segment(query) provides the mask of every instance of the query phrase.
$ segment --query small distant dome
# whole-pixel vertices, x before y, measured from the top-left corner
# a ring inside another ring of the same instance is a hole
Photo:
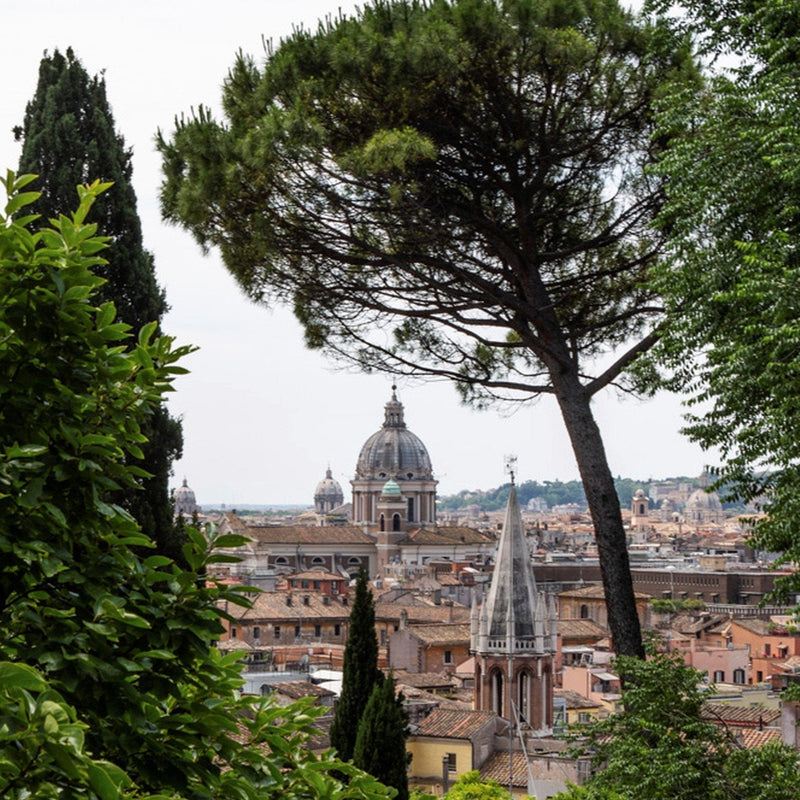
[[[186,478],[184,478],[181,486],[174,491],[174,511],[176,515],[190,516],[199,510],[196,501],[195,493],[188,485]]]
[[[638,488],[633,496],[637,499],[644,499],[646,495],[643,489],[639,488],[639,490]]]
[[[722,522],[724,515],[721,502],[717,493],[713,491],[707,491],[701,488],[694,491],[689,498],[687,502],[685,511],[687,520],[691,522],[700,523],[718,523]]]
[[[383,486],[381,494],[384,496],[401,496],[401,490],[399,484],[394,481],[390,479]]]
[[[318,483],[314,495],[314,506],[317,513],[326,513],[342,505],[344,501],[344,496],[342,488],[338,481],[332,477],[332,473],[330,468],[328,468],[324,478]]]

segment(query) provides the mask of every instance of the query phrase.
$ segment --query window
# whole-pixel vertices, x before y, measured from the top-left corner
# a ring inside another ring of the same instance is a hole
[[[321,635],[321,625],[319,624],[315,624],[314,627],[314,636],[316,637],[320,637]]]
[[[444,653],[444,664],[451,664],[453,663],[452,652],[451,650],[445,650]]]
[[[771,654],[771,644],[769,643],[765,643],[764,646],[764,655],[766,656],[770,656]]]
[[[318,556],[313,558],[312,559],[311,563],[315,565],[321,565],[325,563],[324,559]]]
[[[736,668],[733,673],[733,682],[736,684],[745,684],[745,670],[741,668]]]
[[[255,640],[259,640],[261,635],[261,631],[259,626],[255,626],[253,629],[253,637]]]
[[[288,560],[286,557],[280,556],[275,559],[276,566],[277,565],[286,565],[288,564]]]
[[[235,626],[230,628],[230,638],[234,639],[237,638],[238,632],[237,628]]]
[[[447,765],[447,771],[449,774],[456,773],[457,769],[457,762],[455,753],[447,753],[445,757]]]
[[[588,605],[582,603],[580,607],[579,615],[581,619],[589,619],[589,612]]]
[[[294,632],[295,637],[299,637],[301,634],[301,626],[299,625],[295,625]]]
[[[341,635],[341,625],[337,622],[334,626],[334,636],[336,636],[337,637]]]
[[[303,605],[305,606],[309,606],[310,604],[310,600],[309,596],[304,596],[303,599]]]
[[[281,628],[279,625],[275,625],[273,631],[273,636],[275,640],[280,639],[281,635]]]
[[[386,643],[386,630],[381,628],[380,633],[380,645],[385,647]]]
[[[348,563],[353,565],[362,563],[361,562],[361,558],[357,557],[351,557],[348,559]]]
[[[578,719],[579,723],[589,723],[591,718],[589,712],[578,712]]]
[[[715,683],[720,682],[725,682],[725,674],[723,670],[718,670],[714,672],[714,676],[713,680]]]

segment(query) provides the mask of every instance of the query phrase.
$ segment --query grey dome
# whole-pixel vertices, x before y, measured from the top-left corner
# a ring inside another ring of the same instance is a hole
[[[722,506],[718,494],[713,491],[709,492],[703,489],[699,489],[694,491],[687,502],[687,509],[699,509],[717,511],[722,511]]]
[[[173,499],[174,503],[174,509],[176,514],[193,515],[198,508],[194,491],[188,485],[186,478],[184,478],[181,486],[175,490]]]
[[[403,405],[398,400],[393,390],[392,398],[385,404],[385,418],[382,428],[367,439],[360,452],[357,463],[356,472],[356,479],[375,479],[428,480],[432,478],[432,465],[427,449],[421,440],[407,428],[404,419]]]
[[[333,477],[330,468],[327,468],[325,477],[317,485],[314,495],[314,503],[317,510],[323,512],[342,505],[344,501],[344,496],[342,488],[338,481]]]

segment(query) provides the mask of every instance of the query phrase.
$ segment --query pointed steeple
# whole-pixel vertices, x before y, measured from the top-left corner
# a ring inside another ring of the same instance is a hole
[[[385,417],[383,425],[384,428],[405,428],[406,426],[404,419],[404,409],[403,405],[398,399],[396,394],[397,386],[393,384],[392,389],[392,396],[385,406]]]
[[[537,617],[541,607],[536,587],[528,544],[525,535],[515,485],[512,480],[501,537],[499,543],[491,586],[486,601],[482,622],[487,626],[480,632],[487,637],[491,649],[503,649],[507,652],[543,650],[541,619],[537,627]]]

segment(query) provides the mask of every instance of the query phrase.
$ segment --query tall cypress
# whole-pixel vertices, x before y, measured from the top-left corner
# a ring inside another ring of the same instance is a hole
[[[386,785],[397,789],[396,800],[408,800],[409,795],[407,771],[410,757],[406,750],[406,742],[408,731],[408,718],[403,706],[403,695],[396,695],[393,676],[389,675],[381,684],[374,687],[360,722],[353,755],[353,763]]]
[[[27,106],[23,125],[15,128],[15,137],[23,143],[18,173],[32,173],[39,176],[35,187],[43,193],[31,210],[42,215],[42,225],[61,210],[75,207],[77,201],[76,186],[96,180],[113,183],[113,187],[97,199],[90,217],[112,241],[104,255],[109,263],[96,271],[107,281],[99,290],[98,303],[113,301],[120,320],[131,326],[134,337],[145,324],[155,321],[159,324],[167,308],[165,294],[156,281],[153,256],[144,248],[136,197],[132,184],[132,154],[116,131],[103,76],[90,77],[70,47],[65,53],[45,54],[40,64],[36,93]],[[160,551],[182,562],[181,537],[174,524],[168,481],[173,460],[181,456],[183,440],[180,422],[169,416],[164,404],[155,408],[141,428],[148,441],[143,447],[144,458],[138,465],[151,475],[141,479],[141,489],[128,489],[115,499],[132,514]]]
[[[331,743],[343,760],[352,760],[360,722],[374,687],[382,682],[383,675],[378,668],[378,646],[375,628],[375,611],[372,593],[368,586],[367,572],[362,568],[358,577],[350,617],[348,637],[344,651],[342,689],[330,730]]]

